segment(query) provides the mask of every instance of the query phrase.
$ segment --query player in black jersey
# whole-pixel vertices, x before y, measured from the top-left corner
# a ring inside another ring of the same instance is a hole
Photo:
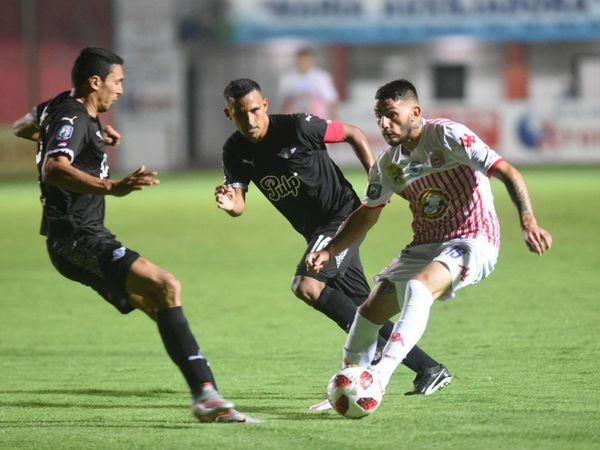
[[[306,254],[324,248],[350,213],[360,206],[360,200],[343,174],[327,153],[325,143],[348,142],[367,172],[374,161],[366,136],[359,128],[337,121],[327,121],[309,114],[268,115],[268,101],[262,94],[260,86],[253,80],[239,79],[229,82],[224,91],[226,117],[232,121],[237,131],[230,136],[223,148],[224,183],[216,187],[215,198],[218,207],[234,217],[242,214],[245,208],[245,197],[251,181],[305,239],[308,245],[297,266],[291,288],[295,295],[334,321],[346,332],[352,324],[357,307],[367,299],[370,290],[359,256],[358,243],[341,254],[325,268],[318,273],[309,272],[305,263]],[[451,378],[446,368],[434,360],[416,346],[402,363],[417,373],[413,394],[434,393],[436,387],[448,382]],[[380,328],[380,347],[384,346],[394,325],[389,321]],[[313,409],[326,409],[328,404],[315,405]]]
[[[47,237],[47,249],[52,263],[62,275],[92,288],[124,315],[138,308],[155,320],[168,354],[181,371],[190,388],[192,396],[192,411],[200,422],[221,422],[240,423],[257,421],[233,409],[233,404],[222,397],[216,389],[214,376],[191,331],[181,306],[180,283],[172,274],[124,246],[104,225],[105,195],[123,196],[159,183],[156,172],[146,170],[143,166],[119,181],[110,180],[105,147],[105,143],[117,145],[121,136],[109,126],[103,128],[97,114],[107,111],[123,92],[123,59],[106,49],[88,47],[82,50],[72,69],[72,90],[61,94],[37,106],[14,124],[15,135],[38,142],[37,164],[43,209],[41,234]]]

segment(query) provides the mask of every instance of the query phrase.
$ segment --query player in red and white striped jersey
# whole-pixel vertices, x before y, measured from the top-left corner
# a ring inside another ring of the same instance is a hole
[[[413,216],[413,240],[375,279],[377,283],[369,298],[358,310],[344,348],[344,364],[369,365],[375,348],[376,331],[383,322],[400,311],[400,316],[384,350],[383,357],[376,367],[384,387],[406,354],[420,339],[425,330],[433,300],[451,298],[459,288],[479,282],[493,271],[497,258],[500,240],[499,225],[494,206],[489,177],[499,178],[505,185],[518,211],[525,242],[531,251],[540,255],[552,246],[551,234],[537,225],[525,182],[521,174],[465,126],[445,119],[426,120],[422,115],[416,89],[409,81],[401,79],[382,86],[375,95],[375,114],[383,136],[390,147],[379,155],[369,174],[369,183],[361,206],[349,217],[344,226],[323,250],[309,254],[306,260],[310,269],[318,271],[333,257],[362,237],[376,223],[383,208],[395,193],[408,200]]]

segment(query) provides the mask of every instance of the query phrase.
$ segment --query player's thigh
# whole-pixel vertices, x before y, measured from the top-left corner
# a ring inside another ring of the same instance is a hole
[[[396,283],[386,279],[379,281],[365,302],[359,308],[360,314],[372,322],[378,324],[383,324],[391,317],[399,312],[399,307],[397,297]]]
[[[419,281],[428,288],[432,294],[434,301],[446,294],[451,289],[453,280],[452,275],[448,267],[441,262],[434,260],[426,265],[426,266],[411,279]]]
[[[181,287],[179,281],[169,272],[145,258],[139,257],[131,266],[126,281],[126,288],[129,293],[139,297],[145,302],[148,307],[160,308],[180,306],[180,295]]]
[[[91,287],[122,313],[127,313],[133,310],[134,306],[130,303],[128,294],[125,287],[125,281],[130,267],[139,257],[138,253],[125,247],[111,235],[95,236],[72,236],[54,239],[48,239],[47,246],[49,256],[56,269],[65,277]]]
[[[455,239],[442,244],[438,250],[436,256],[432,259],[436,262],[444,265],[450,273],[451,281],[450,285],[446,292],[442,298],[446,298],[453,297],[458,290],[470,285],[475,284],[488,276],[494,269],[497,259],[498,253],[497,249],[485,241],[474,239]]]

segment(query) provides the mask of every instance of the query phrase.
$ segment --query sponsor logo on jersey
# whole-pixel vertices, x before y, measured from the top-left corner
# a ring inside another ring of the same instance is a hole
[[[57,135],[57,140],[65,141],[71,138],[74,130],[73,126],[69,125],[63,125],[60,129]]]
[[[370,183],[367,188],[366,195],[368,199],[374,200],[380,197],[382,190],[382,185],[378,183]]]
[[[305,119],[308,123],[314,116],[310,114],[307,114]]]
[[[126,248],[122,246],[112,251],[112,261],[115,261],[120,259],[124,257],[126,252]]]
[[[422,163],[415,161],[404,160],[397,164],[392,163],[385,167],[385,171],[395,184],[401,187],[405,185],[408,177],[416,177],[420,175],[423,171],[423,167]]]
[[[470,148],[476,141],[476,136],[474,135],[467,134],[465,133],[461,138],[460,136],[460,141],[464,148],[466,149],[470,149]]]
[[[61,141],[57,143],[57,147],[63,147],[67,146],[68,143],[64,141]]]
[[[254,167],[255,165],[254,160],[242,159],[242,163],[245,164],[246,164],[250,165]]]
[[[274,202],[278,201],[288,196],[298,197],[300,185],[300,181],[297,176],[288,176],[282,175],[280,178],[272,174],[261,179],[259,184],[269,199]]]
[[[444,215],[449,205],[449,199],[447,195],[438,190],[429,190],[423,192],[420,196],[418,202],[420,210],[423,216],[429,219],[436,219]]]
[[[290,148],[285,148],[281,150],[277,155],[285,159],[289,159],[296,151],[297,149],[296,147],[292,147]]]
[[[404,174],[403,170],[401,166],[397,164],[391,164],[385,167],[385,171],[387,174],[393,181],[396,185],[403,186],[405,185]]]
[[[79,116],[74,116],[71,118],[67,117],[63,117],[59,120],[64,120],[68,121],[71,125],[74,125],[74,120]]]
[[[101,131],[99,130],[97,130],[95,134],[96,134],[97,137],[101,140],[103,140],[104,139]]]

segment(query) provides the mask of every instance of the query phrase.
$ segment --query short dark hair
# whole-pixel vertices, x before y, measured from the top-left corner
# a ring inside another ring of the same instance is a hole
[[[119,56],[108,49],[96,47],[86,47],[81,52],[75,61],[71,73],[72,86],[76,88],[84,84],[91,76],[97,75],[104,81],[112,69],[112,65],[123,65],[123,59]]]
[[[296,56],[298,57],[305,56],[314,56],[314,54],[313,50],[309,47],[302,47],[296,52]]]
[[[230,100],[228,99],[238,100],[246,95],[251,92],[255,90],[262,93],[260,85],[256,81],[246,78],[242,78],[230,81],[223,91],[223,94],[226,101]]]
[[[396,100],[413,98],[414,100],[418,101],[418,96],[416,88],[412,83],[405,79],[399,79],[390,82],[380,87],[375,94],[375,100],[379,101],[389,99]]]

